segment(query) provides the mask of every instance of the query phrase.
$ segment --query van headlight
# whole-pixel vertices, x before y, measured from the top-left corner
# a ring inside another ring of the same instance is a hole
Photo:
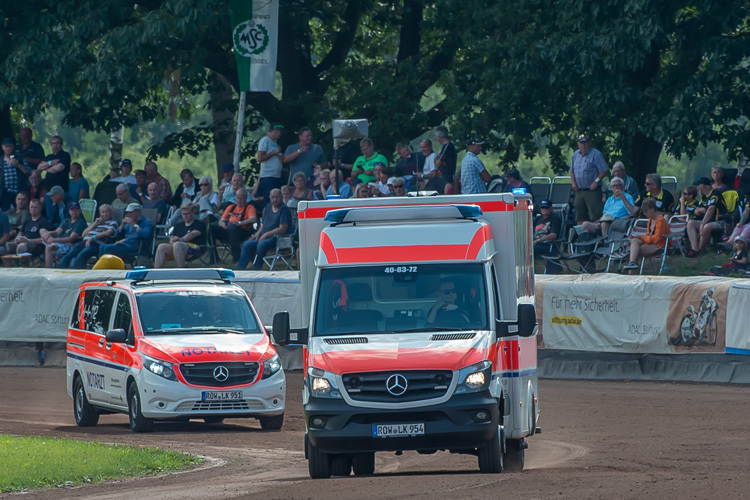
[[[269,378],[280,370],[282,366],[278,354],[277,354],[263,362],[263,370],[262,379],[266,379]]]
[[[149,371],[168,380],[177,381],[177,378],[174,369],[173,364],[165,362],[146,356],[143,357],[143,366]]]
[[[486,360],[463,368],[459,371],[459,383],[455,392],[458,394],[462,394],[482,391],[488,388],[492,375],[492,363]]]
[[[334,374],[320,369],[312,367],[308,369],[308,383],[311,396],[322,398],[333,398],[337,399],[342,397],[336,383]]]

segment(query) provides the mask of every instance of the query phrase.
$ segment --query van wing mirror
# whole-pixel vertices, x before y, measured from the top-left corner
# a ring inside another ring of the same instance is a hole
[[[272,336],[276,344],[281,345],[287,345],[289,342],[289,337],[290,323],[289,314],[286,310],[282,312],[279,312],[274,315],[272,329]]]
[[[125,343],[127,339],[127,334],[124,329],[115,329],[107,331],[105,338],[108,343]]]
[[[536,326],[536,317],[535,306],[532,304],[518,304],[518,335],[522,337],[528,337],[532,335]]]

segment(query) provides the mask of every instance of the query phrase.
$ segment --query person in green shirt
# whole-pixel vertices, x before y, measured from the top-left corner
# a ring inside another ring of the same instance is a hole
[[[357,178],[364,183],[375,182],[374,167],[375,164],[381,162],[386,168],[388,165],[388,159],[383,155],[375,152],[373,140],[369,138],[364,138],[360,143],[360,149],[363,154],[357,158],[353,166],[352,176]]]

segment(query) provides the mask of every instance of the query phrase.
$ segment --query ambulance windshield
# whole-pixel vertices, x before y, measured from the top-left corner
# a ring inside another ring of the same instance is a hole
[[[231,289],[227,290],[209,289],[185,289],[186,290],[151,291],[137,294],[137,302],[142,326],[145,335],[160,335],[194,333],[221,334],[227,333],[240,334],[261,332],[246,296],[241,290]]]
[[[317,301],[314,336],[366,333],[400,333],[404,332],[488,329],[488,312],[484,268],[481,263],[435,264],[414,263],[410,264],[371,266],[352,268],[331,268],[321,270]]]

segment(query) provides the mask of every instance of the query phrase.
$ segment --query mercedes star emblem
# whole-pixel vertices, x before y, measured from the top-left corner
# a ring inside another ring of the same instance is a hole
[[[394,374],[389,377],[386,382],[386,388],[389,393],[394,396],[399,396],[403,395],[406,391],[408,386],[408,382],[405,376],[398,374]]]
[[[229,375],[229,370],[225,366],[221,365],[214,368],[213,375],[216,381],[220,382],[224,382],[228,379]]]

